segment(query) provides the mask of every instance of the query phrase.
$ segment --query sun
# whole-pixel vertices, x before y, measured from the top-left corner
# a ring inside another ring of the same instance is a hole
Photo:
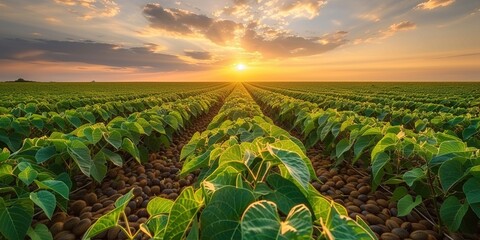
[[[246,65],[242,63],[239,63],[235,65],[235,69],[238,71],[242,71],[246,70],[247,66]]]

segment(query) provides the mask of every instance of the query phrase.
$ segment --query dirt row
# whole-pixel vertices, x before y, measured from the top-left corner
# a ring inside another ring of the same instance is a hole
[[[183,188],[192,185],[196,180],[196,176],[192,174],[180,179],[178,173],[182,167],[179,157],[182,147],[190,140],[194,133],[204,131],[213,118],[218,112],[223,102],[215,106],[206,114],[199,117],[180,134],[176,135],[170,147],[149,155],[149,162],[142,165],[133,160],[128,161],[123,167],[112,168],[107,172],[107,176],[101,184],[93,183],[91,179],[83,175],[74,176],[74,180],[79,189],[71,192],[68,211],[67,213],[60,211],[56,212],[50,221],[43,212],[34,219],[34,223],[43,223],[47,225],[55,239],[62,240],[69,240],[80,239],[95,220],[114,209],[114,201],[132,189],[135,196],[128,204],[125,210],[132,232],[138,230],[140,224],[146,222],[149,216],[146,207],[151,198],[158,196],[172,199],[176,199]],[[118,228],[113,228],[98,235],[94,239],[126,239],[126,235]],[[147,239],[140,233],[136,239]],[[125,226],[124,222],[120,223]]]

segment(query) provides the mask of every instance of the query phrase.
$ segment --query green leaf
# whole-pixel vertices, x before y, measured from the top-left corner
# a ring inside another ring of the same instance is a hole
[[[83,130],[83,133],[88,140],[91,144],[95,144],[99,142],[101,140],[102,136],[102,132],[100,128],[96,127],[88,127]]]
[[[97,153],[94,158],[90,169],[90,173],[93,178],[99,183],[101,183],[103,179],[106,175],[107,169],[106,162],[106,158],[105,154],[101,151]]]
[[[26,185],[28,186],[29,185],[37,178],[38,174],[39,173],[30,166],[29,166],[26,168],[18,174],[18,178]]]
[[[246,189],[236,188],[232,186],[226,186],[214,192],[210,202],[204,209],[200,218],[201,228],[201,239],[241,239],[241,232],[240,221],[243,213],[250,204],[256,200],[252,192]]]
[[[243,152],[240,146],[241,145],[236,144],[226,149],[222,154],[219,159],[219,165],[226,164],[236,161],[237,162],[242,162],[243,164]]]
[[[273,191],[263,197],[266,201],[267,200],[274,202],[278,207],[282,213],[286,214],[295,206],[301,204],[306,204],[308,201],[304,195],[296,185],[292,182],[284,178],[277,174],[272,174],[267,177],[267,183],[271,187]]]
[[[456,140],[448,140],[450,141],[445,141],[440,144],[439,149],[437,156],[445,155],[446,154],[459,152],[463,152],[466,150],[466,146],[464,142]]]
[[[407,194],[398,201],[397,206],[398,212],[398,216],[405,216],[409,214],[416,206],[420,205],[422,201],[422,197],[420,195],[416,196],[415,201],[413,201],[413,197],[409,194]]]
[[[470,206],[476,214],[479,219],[480,217],[480,180],[476,178],[471,178],[465,182],[463,186],[463,190],[467,198],[467,201]]]
[[[90,170],[92,162],[91,156],[90,155],[90,151],[86,145],[80,141],[78,140],[72,140],[67,149],[68,152],[75,162],[79,167],[83,174],[87,175],[85,176],[90,176]]]
[[[186,232],[193,219],[196,215],[202,204],[196,200],[194,195],[194,191],[192,187],[188,187],[183,190],[180,195],[172,206],[167,225],[164,238],[166,240],[179,240],[186,236]]]
[[[121,148],[127,152],[131,155],[139,162],[141,161],[140,157],[140,153],[139,150],[135,144],[128,138],[124,138],[123,141]]]
[[[194,153],[197,147],[198,141],[199,143],[200,133],[198,132],[196,132],[192,137],[188,143],[182,148],[180,156],[180,160],[186,159],[189,156]]]
[[[110,161],[117,166],[121,167],[123,165],[123,161],[122,157],[118,154],[113,152],[108,149],[105,148],[101,150],[101,151],[109,161]]]
[[[165,122],[172,127],[175,131],[179,129],[179,123],[176,117],[175,117],[171,115],[168,115],[164,117]]]
[[[387,153],[383,152],[379,152],[381,153],[376,154],[372,162],[372,166],[373,180],[374,186],[378,186],[380,184],[384,174],[384,168],[386,164],[390,161],[390,157]]]
[[[271,155],[281,162],[286,168],[290,175],[305,189],[307,190],[310,179],[310,175],[309,170],[307,166],[303,160],[300,155],[295,152],[282,149],[278,148],[268,145],[268,149]]]
[[[461,161],[460,161],[456,159],[450,159],[452,160],[448,160],[441,165],[439,169],[438,173],[442,187],[445,192],[448,192],[451,187],[464,178],[465,174]]]
[[[122,136],[120,132],[116,130],[113,130],[104,135],[105,140],[116,149],[118,150],[122,145]]]
[[[147,212],[151,215],[149,216],[153,216],[161,214],[166,214],[170,213],[170,211],[174,203],[172,200],[167,199],[159,197],[157,197],[150,200],[147,206]]]
[[[115,209],[102,216],[95,221],[89,228],[85,233],[82,239],[89,239],[99,234],[100,233],[105,231],[116,226],[118,222],[122,212],[123,212],[124,208],[115,208]]]
[[[311,213],[305,205],[299,205],[292,208],[284,222],[282,222],[277,212],[277,209],[275,203],[263,200],[251,204],[245,212],[242,218],[241,224],[242,238],[245,239],[259,240],[268,239],[274,240],[281,239],[287,240],[291,239],[295,240],[304,239],[310,239],[313,231],[313,229]]]
[[[6,160],[10,157],[10,153],[8,149],[7,148],[3,148],[3,149],[0,153],[0,162],[2,162]]]
[[[415,168],[411,170],[406,172],[403,176],[403,180],[405,181],[407,185],[411,187],[415,182],[420,180],[424,178],[425,176],[425,172],[420,168]]]
[[[50,220],[52,216],[56,206],[56,200],[55,195],[48,191],[44,190],[41,190],[37,192],[31,192],[30,195],[30,199],[45,212],[46,215]]]
[[[38,163],[42,163],[50,159],[56,154],[56,150],[55,146],[49,146],[39,149],[35,155],[36,162]]]
[[[348,218],[342,217],[334,208],[330,208],[329,216],[325,225],[327,225],[322,229],[329,234],[326,235],[331,236],[331,239],[354,240],[371,240],[376,239],[375,235],[371,235],[371,231],[365,230],[362,225]]]
[[[388,133],[376,144],[371,153],[371,159],[375,159],[377,155],[383,153],[396,145],[397,143],[398,138],[396,134],[392,133]]]
[[[468,204],[461,204],[459,200],[454,196],[449,196],[443,203],[440,209],[440,216],[442,220],[442,221],[447,227],[450,231],[454,232],[458,230],[464,217],[468,210]]]
[[[339,158],[341,156],[350,149],[352,145],[350,143],[348,138],[343,138],[345,139],[339,140],[341,141],[337,143],[336,148],[336,157]]]
[[[27,234],[31,239],[32,240],[52,240],[53,238],[51,233],[46,225],[42,224],[36,224],[35,228],[30,227],[27,232]]]
[[[0,198],[0,233],[8,239],[24,239],[27,232],[32,221],[34,209],[33,207],[33,203],[30,199],[26,198],[21,199],[17,199],[9,206],[6,205],[4,198]]]
[[[57,193],[61,196],[66,199],[69,199],[69,189],[67,185],[62,181],[56,180],[46,180],[42,181],[35,181],[39,188],[44,189],[48,189],[53,191]]]
[[[130,200],[134,197],[133,193],[133,189],[128,192],[128,193],[121,197],[116,200],[115,205],[115,209],[100,217],[96,222],[91,225],[84,235],[82,239],[89,239],[111,228],[118,226],[118,222],[121,215]]]
[[[115,201],[115,207],[117,208],[121,207],[125,207],[134,196],[133,193],[133,187],[128,193],[123,196],[119,198]]]
[[[154,240],[155,239],[164,239],[165,231],[166,226],[168,222],[168,216],[166,215],[155,215],[157,216],[150,217],[148,221],[147,221],[145,225],[146,225],[149,231],[152,235]]]

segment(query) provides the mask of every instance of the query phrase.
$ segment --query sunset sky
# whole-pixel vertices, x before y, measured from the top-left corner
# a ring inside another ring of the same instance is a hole
[[[284,81],[480,81],[480,0],[222,0],[159,0],[155,1],[125,0],[0,0],[0,81],[10,81],[20,77],[37,81]]]

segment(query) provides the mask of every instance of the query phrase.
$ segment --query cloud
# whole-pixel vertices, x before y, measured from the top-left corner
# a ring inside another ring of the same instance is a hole
[[[362,38],[357,39],[353,41],[353,44],[370,43],[374,42],[378,42],[379,40],[383,40],[393,36],[397,33],[403,31],[407,31],[416,29],[416,24],[410,21],[404,21],[390,25],[387,29],[381,30],[368,37],[362,39]]]
[[[234,40],[236,31],[243,28],[243,25],[229,20],[214,19],[204,15],[196,14],[192,12],[180,9],[170,8],[164,8],[158,4],[147,4],[142,11],[144,15],[150,23],[150,27],[182,35],[199,35],[204,37],[219,45],[225,45],[231,41]]]
[[[389,27],[389,31],[394,32],[396,32],[406,30],[411,30],[416,28],[416,24],[412,22],[408,21],[404,21],[399,23],[393,24]]]
[[[54,0],[56,3],[67,6],[69,11],[74,14],[80,16],[81,19],[87,20],[98,17],[112,17],[117,15],[120,11],[118,4],[113,0]]]
[[[198,68],[196,65],[187,64],[176,56],[165,54],[155,52],[156,45],[148,45],[141,47],[126,48],[119,45],[89,41],[64,41],[40,39],[33,40],[21,39],[0,39],[0,49],[5,49],[0,52],[0,59],[23,61],[31,61],[64,62],[75,62],[114,67],[130,67],[147,70],[150,69],[158,71],[192,70]]]
[[[194,59],[199,60],[208,60],[212,59],[212,55],[208,52],[202,51],[197,51],[185,50],[184,53],[187,56]]]
[[[315,55],[332,50],[346,43],[345,36],[348,32],[339,32],[321,37],[317,37],[307,38],[294,35],[290,35],[283,33],[277,34],[277,36],[271,39],[267,39],[260,35],[252,29],[247,29],[240,45],[247,51],[259,52],[264,58],[280,58],[295,57]]]
[[[416,6],[417,9],[429,10],[434,9],[440,7],[444,7],[450,5],[456,1],[454,0],[428,0],[425,2],[421,3]]]
[[[256,19],[267,19],[282,20],[286,18],[305,18],[312,19],[318,15],[321,8],[328,2],[325,0],[233,0],[233,5],[225,7],[221,10],[215,13],[216,16],[226,15],[227,16],[232,16],[249,21]]]

